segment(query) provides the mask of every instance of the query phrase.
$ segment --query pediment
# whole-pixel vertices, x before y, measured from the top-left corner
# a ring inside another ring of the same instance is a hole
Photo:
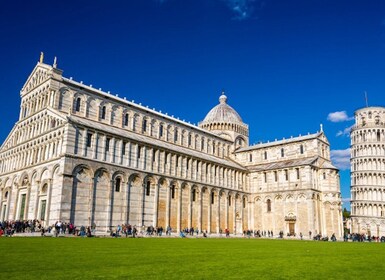
[[[42,63],[39,62],[35,67],[25,83],[21,91],[23,95],[29,92],[49,79],[52,75],[52,67],[49,65]]]
[[[29,122],[33,123],[35,121],[33,116],[32,117],[15,124],[11,131],[1,146],[0,151],[3,151],[14,147],[18,145],[19,141],[18,142],[19,132],[19,127],[25,123],[25,122]],[[61,124],[62,123],[67,121],[66,117],[61,113],[51,108],[48,108],[38,114],[45,114],[51,117],[51,121],[55,121],[56,126]]]

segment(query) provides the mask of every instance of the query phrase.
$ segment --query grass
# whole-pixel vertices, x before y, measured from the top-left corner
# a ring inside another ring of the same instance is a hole
[[[0,279],[195,279],[343,279],[384,279],[385,271],[385,243],[354,243],[242,239],[148,238],[135,239],[129,238],[14,238],[0,238],[0,249],[2,257],[0,261]]]

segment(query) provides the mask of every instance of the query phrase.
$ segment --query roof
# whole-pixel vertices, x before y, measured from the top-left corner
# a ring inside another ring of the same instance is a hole
[[[315,139],[322,135],[324,133],[322,132],[318,132],[316,133],[303,136],[295,137],[287,139],[284,139],[272,142],[262,143],[257,144],[247,147],[238,149],[237,152],[244,152],[254,150],[256,149],[269,147],[276,146],[280,145],[285,144],[307,140]]]
[[[220,104],[211,109],[202,122],[203,123],[234,123],[238,124],[243,122],[240,116],[232,107],[227,104],[227,99],[226,95],[222,94],[219,99]]]
[[[98,130],[105,131],[114,135],[118,135],[121,137],[127,138],[138,142],[146,144],[150,146],[156,146],[168,150],[173,150],[186,155],[190,155],[193,157],[223,165],[234,168],[239,169],[246,171],[247,169],[241,165],[228,159],[216,157],[205,153],[174,144],[173,144],[157,139],[143,135],[130,131],[125,130],[105,124],[75,116],[71,115],[73,116],[68,116],[69,121],[75,123]]]
[[[108,92],[105,92],[100,89],[93,88],[92,86],[88,86],[82,83],[63,77],[62,76],[63,81],[73,86],[82,88],[90,91],[94,93],[94,94],[98,94],[107,98],[115,101],[120,102],[133,107],[139,110],[148,112],[155,115],[163,118],[183,125],[192,129],[200,132],[220,140],[227,142],[229,142],[229,140],[214,133],[207,130],[203,129],[196,125],[191,123],[184,120],[180,120],[180,119],[171,115],[171,116],[166,113],[159,112],[146,106],[141,105],[141,103],[138,104],[133,101],[129,101],[124,98],[119,97],[118,95],[114,95]]]
[[[265,171],[272,170],[289,168],[294,167],[310,165],[313,166],[320,168],[327,169],[332,169],[339,170],[329,162],[322,159],[323,162],[320,167],[319,163],[321,158],[318,156],[314,156],[312,157],[299,159],[282,161],[270,163],[256,165],[248,167],[249,172],[250,171]]]
[[[300,159],[283,161],[276,162],[270,163],[262,164],[251,166],[248,169],[251,171],[263,171],[279,169],[294,167],[298,166],[309,165],[314,165],[318,158],[318,156],[314,156],[314,157]]]

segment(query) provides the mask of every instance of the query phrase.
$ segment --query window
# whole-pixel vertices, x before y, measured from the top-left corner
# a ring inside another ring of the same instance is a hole
[[[214,201],[215,197],[214,192],[212,192],[211,195],[211,204],[214,204],[215,200]]]
[[[380,141],[380,137],[381,139],[380,135],[380,131],[378,131],[377,134],[377,141]]]
[[[300,178],[300,172],[299,168],[296,168],[296,175],[298,181]]]
[[[127,112],[124,117],[124,126],[128,126],[129,122],[129,116]]]
[[[174,199],[175,199],[175,186],[172,186],[171,189],[171,198]]]
[[[87,144],[86,142],[87,147],[91,147],[92,143],[92,133],[87,133],[87,142],[86,140]]]
[[[274,171],[274,177],[276,183],[278,180],[278,176],[277,171]]]
[[[326,178],[326,173],[324,171],[323,176],[324,181]]]
[[[75,109],[76,112],[80,112],[81,100],[81,99],[79,96],[76,100]]]
[[[159,138],[163,137],[163,126],[162,123],[159,127]]]
[[[252,162],[252,154],[249,154],[249,162]]]
[[[205,145],[204,140],[204,138],[202,138],[201,143],[201,149],[203,152],[204,148],[204,143]]]
[[[137,154],[138,160],[141,156],[141,146],[138,146]]]
[[[243,208],[246,208],[246,200],[247,199],[243,198]]]
[[[174,142],[177,142],[178,140],[178,132],[177,128],[174,132]]]
[[[269,198],[266,203],[267,203],[267,212],[271,212],[271,201]]]
[[[264,182],[267,183],[267,174],[268,173],[264,172]]]
[[[231,196],[229,196],[228,199],[228,205],[231,206]]]
[[[103,106],[102,108],[101,119],[104,119],[102,120],[106,119],[106,106]]]
[[[267,151],[265,151],[264,154],[264,159],[267,160]]]
[[[156,160],[156,150],[153,150],[153,156],[152,157],[154,163]]]
[[[304,149],[303,145],[300,145],[300,154],[303,154],[304,153]]]
[[[151,186],[151,182],[149,181],[147,181],[146,188],[146,196],[150,196]]]
[[[192,141],[192,137],[190,133],[188,137],[188,146],[191,146]]]
[[[123,141],[122,144],[122,155],[125,155],[126,153],[126,148],[127,142]]]
[[[117,179],[116,177],[115,184],[115,192],[120,192],[121,183],[121,179],[119,176]]]
[[[106,138],[105,149],[107,151],[109,151],[110,143],[111,138]]]
[[[196,191],[197,190],[193,189],[192,196],[192,201],[195,202],[196,200]]]
[[[285,179],[287,182],[289,178],[288,171],[288,170],[283,171],[285,172]]]
[[[284,149],[282,147],[281,152],[281,157],[284,157]]]
[[[147,131],[147,119],[143,119],[142,126],[142,133],[143,133]]]

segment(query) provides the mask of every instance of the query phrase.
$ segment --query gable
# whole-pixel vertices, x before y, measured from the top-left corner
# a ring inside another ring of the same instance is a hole
[[[36,127],[41,120],[45,118],[49,118],[51,122],[50,125],[54,123],[55,127],[62,124],[64,122],[66,122],[66,117],[62,114],[50,108],[47,108],[32,117],[22,121],[16,123],[4,142],[0,148],[0,152],[16,147],[19,143],[27,141],[35,137],[39,137],[41,134],[34,136],[30,137],[22,136],[27,134],[25,132],[25,127],[32,125]],[[20,137],[24,137],[24,139],[20,139]]]
[[[29,92],[33,89],[42,84],[49,79],[52,75],[52,70],[51,72],[52,67],[46,64],[40,63],[39,61],[35,67],[25,83],[21,91],[21,95],[23,95]]]

